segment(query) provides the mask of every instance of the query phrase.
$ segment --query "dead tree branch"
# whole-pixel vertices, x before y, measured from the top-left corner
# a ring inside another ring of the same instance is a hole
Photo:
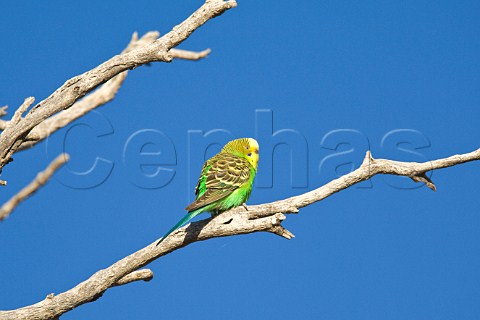
[[[69,160],[69,155],[64,153],[53,160],[45,170],[37,174],[36,178],[29,184],[20,191],[4,204],[0,209],[0,222],[7,218],[11,213],[18,205],[40,189],[43,185],[47,183],[48,181],[59,168]]]
[[[138,270],[131,273],[123,277],[117,281],[114,285],[115,286],[125,285],[126,284],[137,281],[150,281],[153,277],[153,272],[149,269],[141,269],[143,270]]]
[[[211,19],[236,6],[236,1],[207,0],[197,11],[162,37],[136,49],[115,56],[91,70],[70,79],[47,98],[36,105],[19,121],[8,125],[0,136],[0,170],[9,162],[12,155],[20,146],[33,129],[47,119],[63,110],[69,109],[75,102],[97,87],[123,72],[151,62],[170,62],[174,59],[175,53],[170,53],[171,49],[177,46],[190,36],[195,30]]]
[[[2,106],[4,107],[0,107],[0,118],[1,118],[7,115],[7,112],[8,106]],[[0,130],[4,131],[8,123],[8,121],[1,119],[0,120]]]
[[[209,53],[210,55],[211,49],[206,49],[200,52],[195,52],[186,50],[178,49],[171,49],[170,52],[173,56],[175,58],[187,60],[199,60],[207,57]]]
[[[88,279],[69,290],[56,296],[50,296],[46,299],[33,305],[10,311],[0,312],[0,319],[49,319],[57,317],[78,306],[98,299],[105,291],[121,282],[142,267],[157,259],[192,243],[218,237],[222,237],[263,231],[276,234],[290,240],[294,235],[280,224],[286,219],[285,213],[297,213],[301,208],[322,200],[342,190],[361,182],[369,179],[378,174],[389,174],[409,177],[415,180],[423,181],[429,171],[448,167],[480,159],[480,149],[473,152],[422,163],[393,161],[384,159],[374,159],[368,151],[362,165],[354,171],[330,182],[312,191],[293,197],[265,204],[249,206],[248,211],[241,206],[212,218],[188,224],[174,232],[157,247],[157,240],[146,247],[122,259],[105,269],[98,271]]]
[[[31,130],[20,146],[17,151],[23,150],[31,147],[37,143],[90,111],[111,101],[115,96],[126,78],[128,71],[125,71],[110,79],[95,91],[91,93],[82,99],[76,102],[69,108],[58,113],[43,121]],[[148,32],[139,39],[137,33],[134,33],[128,47],[121,53],[126,53],[152,42],[158,38],[158,32]]]
[[[32,129],[23,142],[17,150],[18,151],[24,150],[32,147],[55,132],[94,109],[103,105],[113,100],[128,74],[128,71],[124,71],[106,82],[96,90],[80,100],[76,102],[68,109],[60,112],[47,119]],[[152,31],[147,33],[139,39],[137,33],[134,33],[128,47],[121,53],[126,53],[153,42],[159,37],[159,32]],[[170,52],[174,58],[188,60],[199,60],[206,57],[211,52],[210,48],[199,52],[176,49],[171,49]],[[0,130],[2,125],[0,122]]]

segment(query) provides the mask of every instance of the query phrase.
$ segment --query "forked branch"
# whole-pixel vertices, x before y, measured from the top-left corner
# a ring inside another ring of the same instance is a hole
[[[171,50],[188,38],[195,30],[211,19],[236,6],[236,2],[232,0],[228,1],[218,0],[207,0],[197,11],[162,37],[138,48],[115,56],[91,70],[70,79],[47,98],[36,105],[26,114],[24,118],[20,117],[20,121],[10,123],[0,136],[0,171],[9,161],[14,152],[21,146],[32,130],[45,120],[62,111],[68,109],[78,100],[94,89],[123,72],[145,64],[158,61],[169,62],[173,60],[176,54],[184,56],[185,52],[171,52]]]

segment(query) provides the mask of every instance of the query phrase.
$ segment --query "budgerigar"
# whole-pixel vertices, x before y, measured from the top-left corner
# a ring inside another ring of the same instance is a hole
[[[209,212],[213,215],[244,204],[249,198],[256,173],[259,157],[259,146],[256,140],[251,138],[241,138],[229,142],[224,146],[220,152],[205,162],[199,179],[195,189],[196,200],[185,208],[188,212],[176,225],[171,228],[157,244],[159,244],[171,233],[186,223],[199,214],[205,212]]]

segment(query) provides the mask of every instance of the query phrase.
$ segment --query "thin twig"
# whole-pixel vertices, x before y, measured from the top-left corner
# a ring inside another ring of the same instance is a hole
[[[169,51],[173,56],[175,58],[187,60],[198,60],[202,59],[206,57],[211,53],[211,49],[206,49],[200,52],[197,52],[179,49],[172,49]]]
[[[11,120],[8,124],[7,129],[19,123],[22,118],[22,116],[26,111],[33,103],[35,101],[34,97],[27,97],[22,104],[15,112]]]
[[[115,286],[125,285],[126,284],[137,281],[150,281],[153,277],[153,272],[149,269],[141,269],[143,270],[138,270],[131,273],[123,277],[117,281],[114,285]]]
[[[4,204],[0,209],[0,221],[2,221],[9,216],[14,209],[21,203],[41,188],[52,176],[61,166],[69,160],[69,155],[64,153],[53,160],[45,170],[37,174],[36,178],[29,184],[20,191]]]
[[[6,105],[1,107],[0,108],[0,118],[5,116],[7,113],[8,106]]]
[[[8,114],[7,113],[8,106],[2,106],[4,107],[0,107],[0,118],[1,118]],[[5,130],[6,127],[8,122],[2,119],[0,119],[0,130]]]
[[[15,135],[17,126],[24,122],[22,116],[26,111],[34,102],[34,97],[27,97],[24,101],[20,107],[16,110],[12,118],[6,125],[4,130],[0,135],[0,141],[4,137]],[[21,137],[17,140],[13,140],[11,144],[8,144],[3,147],[3,149],[0,149],[0,153],[4,154],[4,160],[5,164],[11,162],[13,153],[15,152],[22,142]],[[6,185],[6,181],[1,181],[0,185]],[[3,167],[0,164],[0,174]]]

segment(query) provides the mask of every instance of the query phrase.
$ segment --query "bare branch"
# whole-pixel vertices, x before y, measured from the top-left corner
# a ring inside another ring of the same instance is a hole
[[[2,106],[4,107],[0,107],[0,118],[1,118],[8,114],[7,113],[8,106]],[[8,122],[4,120],[0,119],[0,130],[5,130],[6,127]]]
[[[82,304],[93,301],[98,298],[109,288],[114,286],[125,277],[160,257],[193,243],[217,237],[222,237],[263,231],[273,233],[288,239],[294,238],[293,234],[284,228],[281,224],[285,218],[285,213],[297,213],[298,209],[312,204],[360,182],[367,180],[378,174],[390,174],[411,177],[422,177],[428,171],[444,168],[480,159],[480,149],[473,152],[422,163],[402,162],[383,159],[374,159],[368,151],[361,166],[354,171],[330,182],[319,188],[300,195],[266,204],[248,206],[248,211],[241,207],[230,210],[212,218],[188,224],[172,233],[158,247],[156,239],[152,244],[120,260],[109,267],[93,274],[90,278],[71,289],[58,295],[29,306],[15,310],[0,312],[0,319],[47,319],[57,317],[70,310]]]
[[[30,148],[56,131],[60,129],[94,109],[112,101],[126,78],[128,71],[124,71],[105,83],[96,90],[74,104],[68,109],[60,112],[42,122],[30,131],[25,140],[20,146],[17,151],[24,150]],[[135,32],[128,46],[122,53],[126,53],[148,44],[154,41],[159,37],[159,32],[153,31],[147,33],[139,39]],[[207,56],[212,51],[208,49],[198,52],[176,49],[171,49],[170,52],[174,58],[189,60],[199,60]]]
[[[20,122],[21,118],[21,117],[28,107],[34,102],[34,98],[33,97],[29,97],[24,100],[24,101],[20,107],[16,110],[13,117],[11,121],[1,121],[1,130],[5,130],[13,126],[19,122]],[[4,117],[7,113],[6,108],[7,110],[8,106],[3,106],[5,107],[0,108],[0,117]]]
[[[14,115],[8,125],[7,128],[11,127],[19,123],[22,117],[22,116],[26,111],[33,103],[36,100],[32,97],[27,97],[29,98],[26,98],[20,107],[15,111]]]
[[[56,131],[60,129],[94,109],[105,104],[114,99],[115,96],[126,78],[128,71],[124,71],[111,79],[105,83],[95,91],[84,98],[76,102],[68,109],[62,111],[45,120],[31,130],[20,146],[18,150],[24,150],[31,147]],[[148,32],[139,39],[137,33],[134,33],[130,42],[126,48],[122,53],[126,53],[153,42],[158,38],[159,32]]]
[[[207,49],[200,52],[196,52],[178,49],[172,49],[168,52],[170,52],[174,58],[182,59],[187,60],[199,60],[204,58],[208,56],[208,55],[211,51],[211,49]]]
[[[61,166],[69,160],[69,155],[64,153],[53,160],[45,170],[39,173],[34,180],[15,195],[0,208],[0,221],[2,221],[9,216],[12,211],[21,203],[41,188],[53,175]]]
[[[158,61],[169,62],[173,60],[173,55],[169,52],[172,48],[176,47],[207,21],[238,5],[234,0],[227,1],[219,0],[207,0],[197,11],[162,37],[149,44],[128,52],[115,56],[91,70],[70,79],[47,98],[31,109],[24,119],[11,127],[11,131],[6,134],[6,129],[0,136],[0,170],[8,163],[11,156],[10,150],[15,151],[34,127],[53,115],[72,106],[75,102],[100,85],[126,70],[133,69],[144,64]]]
[[[19,124],[24,122],[22,116],[31,105],[34,101],[34,97],[27,97],[24,101],[20,107],[16,110],[12,118],[12,120],[7,123],[4,130],[0,136],[0,141],[3,136],[7,136],[15,134],[15,126],[19,125]],[[13,141],[12,145],[8,145],[5,149],[0,151],[0,153],[5,154],[5,165],[11,161],[11,157],[21,143],[21,139]],[[0,185],[4,186],[7,184],[6,181],[0,180]],[[2,167],[0,164],[0,174],[2,171]]]
[[[7,113],[8,106],[4,106],[0,107],[0,118],[5,116]]]
[[[281,225],[281,222],[285,220],[286,216],[282,213],[278,213],[271,217],[272,221],[272,227],[270,231],[269,229],[270,232],[278,235],[288,240],[290,240],[295,237],[293,233],[292,233]]]
[[[153,277],[153,272],[149,269],[141,269],[143,270],[138,270],[131,273],[123,277],[117,281],[114,285],[115,286],[125,285],[126,284],[137,281],[150,281]]]

